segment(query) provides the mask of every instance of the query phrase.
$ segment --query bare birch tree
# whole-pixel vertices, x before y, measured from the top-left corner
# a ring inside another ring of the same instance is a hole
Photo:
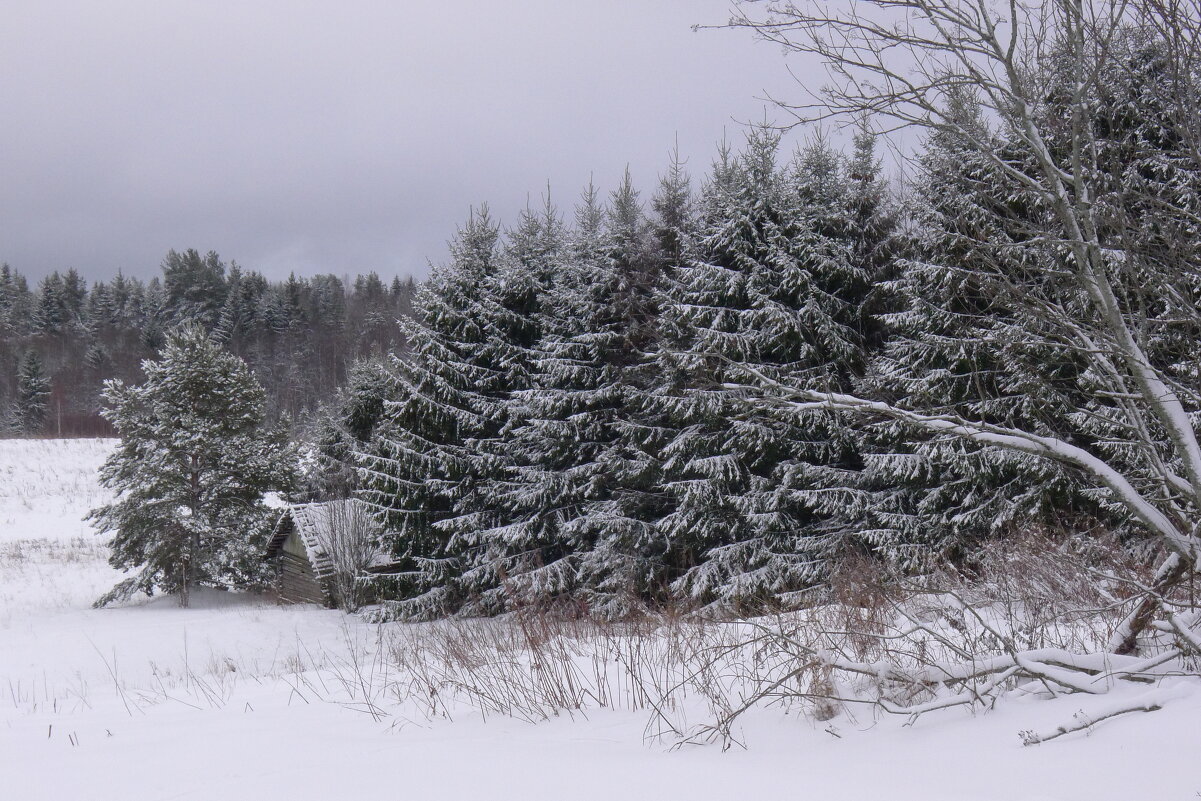
[[[338,604],[347,612],[357,612],[364,602],[365,582],[370,578],[368,571],[380,553],[380,526],[365,503],[354,499],[332,501],[317,505],[316,529],[321,547],[328,558],[332,571],[331,580]]]
[[[1135,652],[1139,637],[1164,609],[1164,598],[1196,570],[1201,522],[1201,450],[1195,425],[1201,414],[1195,354],[1162,347],[1164,336],[1196,329],[1199,320],[1197,239],[1201,224],[1195,191],[1168,191],[1147,181],[1116,180],[1108,164],[1113,149],[1106,137],[1113,109],[1106,105],[1107,83],[1130,66],[1121,59],[1128,36],[1154,43],[1158,79],[1144,88],[1175,144],[1170,168],[1192,175],[1200,172],[1197,33],[1201,12],[1198,0],[1045,0],[1041,2],[970,0],[845,0],[838,2],[741,2],[730,26],[748,29],[791,52],[820,57],[828,67],[829,83],[804,103],[781,103],[801,121],[871,116],[884,131],[905,128],[949,132],[988,159],[1002,178],[1034,202],[1040,211],[1024,242],[997,244],[1037,252],[1045,276],[1028,281],[987,264],[947,268],[979,270],[1026,318],[1038,321],[1025,335],[1085,363],[1094,404],[1079,413],[1092,438],[1014,428],[941,409],[915,407],[900,399],[876,399],[782,384],[758,373],[750,378],[774,402],[795,410],[825,408],[902,421],[918,429],[1055,461],[1081,472],[1163,546],[1163,556],[1153,586],[1146,587],[1109,645],[1118,655]],[[947,112],[950,96],[974,94],[1005,148]],[[1194,647],[1198,634],[1172,616],[1184,647]]]

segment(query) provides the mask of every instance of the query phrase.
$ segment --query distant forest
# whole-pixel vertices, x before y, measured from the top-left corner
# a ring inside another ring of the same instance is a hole
[[[145,281],[119,274],[111,280],[89,284],[75,269],[52,273],[32,288],[28,279],[7,264],[0,266],[0,435],[96,436],[112,434],[111,426],[99,415],[101,385],[111,377],[140,383],[142,360],[154,355],[169,330],[181,321],[198,321],[215,334],[226,347],[246,361],[267,390],[270,416],[300,418],[334,396],[355,360],[405,348],[396,320],[409,314],[414,285],[412,278],[386,281],[374,272],[348,279],[329,274],[270,282],[262,274],[223,262],[216,253],[169,252],[162,264],[162,276]]]

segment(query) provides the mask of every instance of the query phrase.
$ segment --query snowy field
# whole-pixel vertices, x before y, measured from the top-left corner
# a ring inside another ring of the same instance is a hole
[[[1196,740],[1201,694],[1182,684],[1182,697],[1155,714],[1130,716],[1036,747],[1021,747],[1019,731],[1048,729],[1113,702],[1113,698],[1071,697],[1053,701],[1005,701],[994,711],[974,716],[958,711],[926,716],[911,727],[865,710],[819,723],[769,707],[746,716],[738,737],[747,747],[692,746],[672,749],[670,739],[647,739],[649,712],[621,702],[629,690],[613,686],[613,704],[532,723],[451,701],[429,708],[437,693],[399,691],[419,681],[391,658],[415,638],[437,635],[435,626],[378,626],[315,607],[280,607],[263,598],[217,592],[202,594],[195,608],[182,611],[168,598],[143,599],[118,608],[92,610],[91,601],[120,577],[106,562],[106,549],[80,517],[106,497],[94,476],[112,441],[0,441],[0,799],[292,799],[396,798],[427,799],[894,799],[898,801],[1068,801],[1194,799],[1201,789]]]

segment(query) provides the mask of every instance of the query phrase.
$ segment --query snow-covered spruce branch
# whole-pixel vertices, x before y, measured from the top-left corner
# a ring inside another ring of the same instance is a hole
[[[1190,531],[1185,530],[1136,489],[1124,475],[1101,458],[1079,447],[1059,439],[978,421],[970,421],[958,416],[920,413],[878,401],[873,401],[846,394],[800,389],[786,386],[748,365],[734,365],[775,394],[765,395],[768,400],[796,411],[819,409],[872,415],[905,422],[934,433],[949,434],[980,443],[1049,459],[1083,471],[1104,487],[1172,551],[1194,565],[1198,554],[1198,542]]]
[[[1117,469],[1099,457],[1080,447],[1056,438],[978,421],[971,421],[955,415],[921,413],[877,401],[872,401],[845,394],[789,388],[751,367],[739,366],[764,386],[777,393],[771,399],[796,411],[822,409],[872,415],[905,422],[933,433],[948,434],[983,444],[1048,459],[1078,470],[1089,476],[1100,486],[1105,488],[1171,552],[1160,566],[1154,585],[1116,629],[1110,647],[1115,653],[1128,654],[1134,650],[1137,638],[1159,610],[1162,596],[1196,568],[1198,553],[1198,541],[1193,529],[1177,522],[1136,489],[1132,482]]]

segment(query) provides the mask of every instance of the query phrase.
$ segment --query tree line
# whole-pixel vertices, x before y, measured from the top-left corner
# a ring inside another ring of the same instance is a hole
[[[872,554],[911,571],[949,560],[965,565],[982,539],[1036,519],[1055,526],[1105,514],[1080,483],[1056,466],[884,423],[864,428],[829,410],[784,411],[763,401],[763,383],[997,406],[993,414],[1047,414],[1040,398],[999,391],[1002,383],[1022,381],[1025,363],[998,349],[979,287],[940,266],[967,258],[981,212],[992,208],[997,187],[979,182],[955,137],[933,137],[926,145],[921,183],[902,205],[883,179],[873,136],[862,130],[846,154],[819,136],[793,154],[782,154],[778,132],[753,130],[741,150],[723,147],[697,192],[681,163],[673,163],[647,204],[628,177],[607,199],[589,187],[567,221],[548,200],[504,232],[485,207],[473,213],[452,243],[452,258],[423,284],[402,327],[409,350],[385,363],[361,365],[321,438],[327,494],[356,493],[375,506],[386,523],[398,567],[391,579],[396,614],[496,613],[524,605],[563,601],[617,617],[648,603],[683,602],[745,611],[765,608],[820,585],[842,559]],[[998,392],[977,400],[983,382]]]
[[[451,259],[422,286],[403,328],[409,351],[358,373],[320,442],[331,468],[321,492],[355,492],[380,511],[396,558],[394,613],[405,616],[499,612],[558,600],[617,617],[651,601],[755,611],[803,598],[850,558],[869,557],[906,572],[948,565],[968,573],[989,539],[1021,529],[1108,532],[1154,551],[1174,544],[1185,488],[1198,402],[1196,224],[1201,178],[1187,111],[1196,76],[1177,71],[1172,42],[1147,27],[1118,21],[1097,53],[1074,39],[1054,39],[1013,73],[1015,100],[1002,103],[984,77],[942,78],[912,117],[927,131],[904,194],[888,187],[866,127],[844,153],[820,136],[788,154],[771,128],[754,129],[741,149],[722,148],[698,188],[676,162],[645,201],[628,178],[606,199],[588,187],[568,219],[548,200],[504,231],[484,207],[471,215],[453,242]],[[1073,169],[1076,188],[1051,191]]]
[[[216,253],[169,252],[161,265],[162,275],[146,281],[118,274],[113,280],[89,283],[74,269],[49,274],[33,288],[18,270],[0,264],[0,429],[8,435],[110,435],[113,430],[100,414],[103,381],[115,377],[127,382],[140,380],[142,362],[158,353],[169,331],[185,322],[198,324],[249,364],[267,392],[267,411],[271,420],[285,415],[297,421],[334,396],[355,360],[403,349],[403,340],[395,320],[409,313],[414,281],[395,278],[387,284],[375,273],[356,276],[353,281],[328,274],[269,282],[261,273],[223,262]]]

